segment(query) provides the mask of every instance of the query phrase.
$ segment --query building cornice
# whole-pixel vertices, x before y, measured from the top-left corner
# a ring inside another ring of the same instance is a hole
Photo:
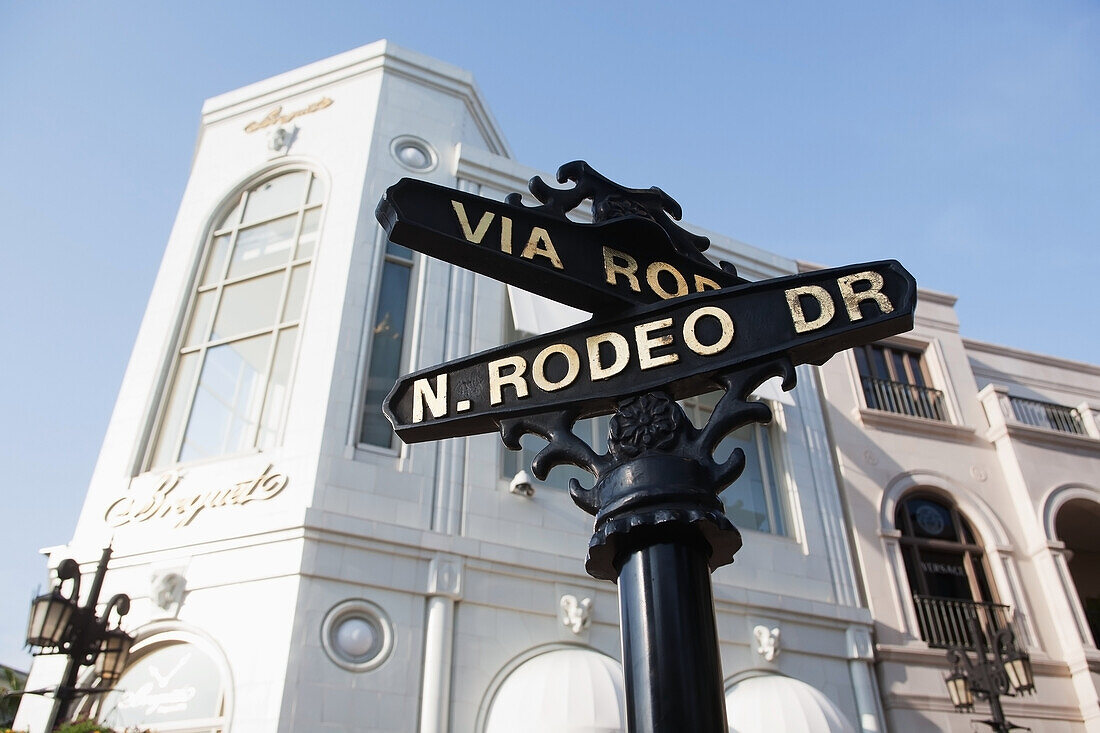
[[[1080,372],[1085,372],[1094,376],[1100,377],[1100,366],[1088,363],[1015,348],[981,341],[963,337],[963,343],[968,352],[973,351],[991,354],[1020,360],[1043,366],[1055,367]]]
[[[976,431],[970,427],[947,422],[870,409],[859,409],[857,414],[862,424],[866,427],[938,439],[945,439],[961,443],[972,443],[977,435]]]
[[[1100,440],[1091,436],[1067,433],[1040,427],[1017,423],[1010,423],[994,426],[987,431],[986,436],[990,442],[994,442],[1006,436],[1013,440],[1061,451],[1083,451],[1100,455]]]
[[[510,149],[470,72],[381,40],[206,100],[202,110],[202,123],[208,125],[235,117],[259,112],[290,98],[311,93],[334,83],[380,70],[407,78],[433,89],[462,99],[483,137],[487,148],[499,155],[510,157]]]

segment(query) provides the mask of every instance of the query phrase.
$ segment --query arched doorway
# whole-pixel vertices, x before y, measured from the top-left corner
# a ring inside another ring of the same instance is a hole
[[[1100,524],[1100,504],[1087,498],[1067,500],[1058,510],[1055,520],[1055,536],[1066,545],[1065,555],[1069,571],[1095,644],[1100,640],[1100,533],[1096,532]]]

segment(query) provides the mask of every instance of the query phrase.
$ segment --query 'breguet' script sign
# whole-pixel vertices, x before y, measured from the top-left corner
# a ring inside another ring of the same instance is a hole
[[[333,100],[327,97],[323,98],[303,108],[289,112],[284,114],[281,106],[274,108],[261,120],[252,122],[245,126],[245,131],[249,133],[273,126],[285,124],[299,117],[327,108],[333,104]]]
[[[172,471],[164,474],[158,486],[146,496],[125,496],[116,500],[107,508],[104,518],[106,523],[114,528],[129,524],[145,522],[157,518],[174,518],[176,528],[186,526],[203,510],[235,505],[239,506],[256,501],[265,501],[278,495],[288,485],[288,476],[274,472],[269,464],[257,477],[221,488],[185,493],[176,492],[183,476],[180,472]]]

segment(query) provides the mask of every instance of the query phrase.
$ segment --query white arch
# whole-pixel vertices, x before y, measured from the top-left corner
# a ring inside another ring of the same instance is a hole
[[[900,534],[895,522],[896,509],[903,496],[911,491],[920,490],[938,494],[953,503],[959,512],[964,515],[980,539],[991,577],[989,579],[1002,601],[1013,608],[1018,626],[1028,646],[1036,646],[1038,637],[1031,621],[1032,614],[1022,591],[1022,586],[1013,556],[1013,548],[1003,524],[993,510],[980,496],[946,475],[936,471],[919,469],[903,472],[892,479],[884,488],[880,506],[880,534],[884,543],[884,551],[888,560],[888,571],[893,581],[896,607],[908,633],[919,639],[919,626],[898,542]]]
[[[903,472],[890,481],[884,489],[880,507],[880,529],[887,532],[896,531],[895,518],[897,506],[903,495],[918,489],[927,490],[950,499],[978,533],[987,548],[994,549],[1007,548],[1010,544],[1007,533],[997,515],[981,497],[944,474],[928,470],[914,470]]]
[[[595,667],[594,671],[598,676],[611,672],[614,679],[608,680],[615,689],[616,699],[612,704],[618,706],[618,724],[625,731],[626,720],[625,701],[625,687],[620,663],[616,659],[593,648],[578,644],[554,643],[531,648],[512,659],[496,674],[488,687],[479,710],[475,730],[484,732],[490,730],[490,726],[499,727],[501,721],[494,719],[495,707],[508,695],[508,685],[514,680],[520,680],[521,686],[538,682],[536,678],[545,677],[547,682],[570,680],[574,675],[564,667],[558,675],[546,675],[554,669],[544,664],[558,661],[557,656],[575,668],[578,655],[589,656]],[[576,730],[591,731],[620,729],[607,725],[597,728],[594,719]],[[552,721],[542,720],[543,725],[552,725],[557,727],[545,729],[557,731],[571,730],[562,727],[564,720]],[[535,700],[527,700],[527,715],[534,715]],[[510,709],[502,711],[506,716],[513,712],[514,700],[504,701]],[[534,676],[531,680],[524,678],[525,671],[531,671]],[[560,710],[565,711],[565,700],[561,700]]]
[[[777,673],[754,670],[734,676],[724,690],[730,733],[762,733],[781,730],[785,733],[855,733],[856,729],[837,705],[818,689],[798,679]]]
[[[1058,513],[1065,504],[1071,501],[1080,499],[1087,500],[1100,505],[1100,490],[1083,483],[1073,483],[1060,485],[1048,491],[1041,504],[1042,508],[1041,521],[1048,541],[1058,541],[1056,530],[1056,521]]]
[[[159,647],[170,644],[186,644],[194,646],[207,655],[217,668],[221,684],[223,713],[221,717],[225,722],[225,729],[229,728],[234,711],[235,687],[232,672],[227,655],[215,639],[201,629],[173,619],[164,619],[151,622],[140,627],[132,633],[135,640],[130,652],[130,660],[127,664],[128,668],[147,652],[155,651]],[[90,712],[90,706],[81,711],[85,713]],[[97,715],[102,713],[97,709]]]

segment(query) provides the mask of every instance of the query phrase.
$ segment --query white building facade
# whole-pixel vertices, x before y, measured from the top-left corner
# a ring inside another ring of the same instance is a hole
[[[50,568],[72,556],[89,572],[104,545],[115,548],[103,598],[124,591],[135,601],[123,625],[138,638],[129,668],[111,693],[86,698],[80,711],[113,725],[177,731],[624,731],[616,587],[587,577],[582,568],[592,520],[571,504],[558,469],[530,495],[511,489],[523,464],[494,434],[405,446],[394,438],[378,407],[397,375],[498,345],[520,333],[559,326],[568,315],[507,286],[388,243],[372,212],[386,188],[407,175],[496,198],[525,189],[533,171],[516,162],[468,73],[381,41],[212,99],[205,104],[193,166],[73,540],[49,552]],[[872,618],[861,597],[815,369],[803,366],[793,393],[769,392],[777,420],[730,436],[749,456],[749,469],[722,497],[745,542],[736,562],[712,575],[732,730],[775,730],[775,710],[784,710],[791,730],[885,730],[873,665]],[[731,260],[750,281],[795,273],[797,263],[713,234],[711,257]],[[15,725],[33,731],[48,714],[48,700],[27,697]],[[61,661],[39,656],[27,687],[57,684]],[[712,403],[703,397],[687,403],[693,419],[705,420]],[[578,425],[600,441],[600,422]]]
[[[972,720],[989,719],[987,703],[978,700],[973,714],[955,713],[945,693],[946,646],[969,642],[964,618],[975,616],[986,633],[1012,620],[1019,645],[1029,652],[1036,676],[1036,694],[1001,698],[1007,720],[1037,731],[1100,731],[1100,655],[1097,651],[1100,559],[1100,431],[1097,426],[1100,374],[1098,367],[961,339],[952,296],[922,290],[912,332],[839,355],[820,369],[831,434],[868,602],[875,619],[876,657],[888,726],[892,730],[971,730]]]

